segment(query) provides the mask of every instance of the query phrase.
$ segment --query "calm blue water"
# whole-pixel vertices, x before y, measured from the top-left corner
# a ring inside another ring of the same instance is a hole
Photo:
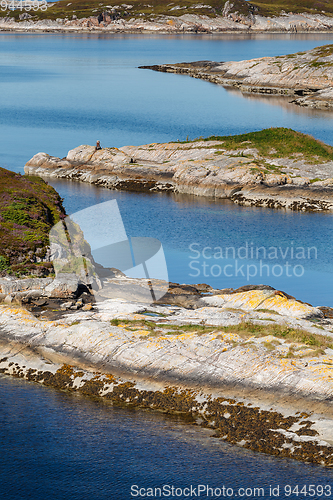
[[[50,35],[0,35],[0,128],[1,146],[0,165],[22,172],[25,162],[39,150],[62,157],[68,150],[82,143],[94,144],[98,138],[104,146],[115,146],[181,139],[216,134],[231,134],[280,125],[307,132],[332,144],[333,122],[331,113],[305,110],[289,104],[282,98],[245,97],[212,84],[180,75],[166,74],[137,69],[140,65],[167,62],[209,59],[216,60],[236,60],[295,52],[331,42],[333,35],[295,36],[291,35],[226,37],[160,36]],[[318,214],[305,215],[262,210],[243,209],[227,204],[192,199],[112,193],[67,183],[52,182],[65,199],[65,205],[70,213],[96,202],[117,197],[129,236],[150,236],[161,240],[164,246],[171,281],[192,283],[205,282],[217,288],[236,287],[250,283],[266,283],[314,304],[333,305],[332,274],[333,270],[331,216]],[[278,255],[268,258],[269,247],[277,248]],[[226,247],[232,247],[228,254],[223,253]],[[237,258],[239,250],[244,258]]]
[[[205,82],[178,75],[170,75],[136,69],[139,65],[208,59],[215,60],[236,60],[295,52],[332,42],[333,35],[232,37],[151,36],[57,35],[28,35],[0,34],[0,165],[22,173],[25,162],[39,150],[61,157],[78,144],[93,144],[99,138],[104,146],[118,146],[191,138],[213,134],[232,134],[280,125],[307,132],[329,143],[333,143],[332,114],[299,109],[280,99],[256,97],[250,99]],[[318,467],[253,454],[209,438],[206,432],[160,415],[129,411],[2,377],[0,381],[0,485],[2,500],[49,499],[129,500],[132,483],[144,487],[158,487],[168,483],[180,487],[201,483],[214,487],[264,487],[267,499],[269,485],[333,484],[332,472]],[[187,197],[119,193],[82,184],[54,181],[54,185],[65,198],[65,205],[70,213],[96,203],[117,198],[128,236],[151,236],[161,240],[166,251],[170,280],[191,283],[205,282],[220,287],[265,282],[312,303],[332,305],[332,216],[325,214],[302,214],[260,209],[241,208],[234,205]],[[267,255],[261,264],[270,264],[270,276],[244,276],[234,268],[232,276],[215,276],[225,265],[259,265],[260,259],[247,258],[211,257],[215,247],[224,251],[227,246],[243,252],[262,246],[280,248],[283,254],[271,259]],[[288,262],[293,265],[279,277],[272,276],[273,265],[284,266]],[[295,265],[304,266],[304,276],[285,275],[294,271]],[[305,255],[296,259],[296,247],[304,249]]]
[[[209,83],[180,75],[165,74],[136,69],[141,65],[196,60],[237,60],[295,52],[332,42],[333,35],[312,35],[306,36],[282,35],[227,37],[198,36],[165,36],[45,35],[0,34],[0,111],[1,165],[20,170],[28,159],[40,150],[61,157],[66,155],[68,150],[80,144],[94,144],[98,138],[104,146],[118,146],[166,141],[218,134],[231,134],[280,125],[311,133],[317,137],[331,143],[333,128],[331,115],[324,112],[309,112],[284,102],[286,107],[282,107],[277,99],[243,98],[239,93],[228,91]]]
[[[85,208],[91,205],[113,199],[117,200],[125,227],[128,236],[154,237],[162,242],[168,266],[169,281],[185,283],[207,283],[219,289],[230,287],[236,288],[245,284],[268,284],[295,296],[301,300],[317,305],[333,305],[333,247],[330,243],[333,239],[332,214],[307,214],[264,209],[240,207],[229,202],[215,202],[204,198],[185,196],[169,196],[161,194],[141,194],[111,191],[107,189],[97,188],[88,184],[58,180],[49,181],[65,199],[64,203],[69,213]]]
[[[208,431],[195,428],[176,419],[149,412],[127,410],[110,406],[104,403],[3,377],[0,380],[0,447],[0,483],[2,500],[32,499],[65,500],[127,500],[140,497],[131,496],[131,486],[136,485],[141,488],[153,488],[167,485],[179,488],[208,484],[210,488],[232,488],[236,493],[239,488],[264,488],[262,499],[270,499],[269,488],[279,485],[281,489],[279,498],[297,498],[284,496],[284,485],[333,485],[333,471],[285,459],[279,460],[231,446],[211,437]],[[184,494],[172,497],[185,499]],[[260,498],[256,494],[247,498]]]
[[[199,59],[231,60],[287,53],[308,49],[332,41],[333,35],[232,37],[153,36],[55,35],[0,35],[0,128],[1,146],[0,165],[23,172],[24,163],[39,150],[62,157],[72,148],[83,143],[93,144],[100,138],[102,145],[115,146],[181,139],[216,134],[233,134],[279,124],[309,133],[332,144],[333,122],[331,113],[305,110],[291,105],[284,99],[255,97],[247,98],[214,85],[184,76],[159,73],[138,69],[139,65]],[[241,209],[230,204],[212,203],[205,200],[114,193],[68,183],[53,183],[65,199],[66,208],[71,212],[106,199],[117,197],[129,236],[152,236],[161,240],[166,251],[170,280],[191,283],[206,282],[217,288],[236,287],[249,283],[267,283],[311,303],[329,305],[333,304],[332,281],[331,216],[295,214],[263,210]],[[237,259],[238,252],[245,244],[254,249],[254,254],[245,255],[246,259]],[[233,253],[215,258],[208,257],[231,245]],[[270,260],[267,255],[270,246],[281,248],[280,254]],[[265,245],[266,259],[255,250]],[[297,246],[301,248],[297,259],[291,254]],[[211,248],[203,256],[202,251],[207,246]]]

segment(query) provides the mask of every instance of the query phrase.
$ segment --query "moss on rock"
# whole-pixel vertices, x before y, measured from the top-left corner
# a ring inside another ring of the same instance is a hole
[[[25,275],[29,274],[46,275],[52,270],[51,264],[43,262],[49,243],[49,231],[59,220],[65,216],[65,211],[62,205],[62,199],[56,191],[42,179],[36,176],[25,176],[0,168],[0,275],[8,274]]]

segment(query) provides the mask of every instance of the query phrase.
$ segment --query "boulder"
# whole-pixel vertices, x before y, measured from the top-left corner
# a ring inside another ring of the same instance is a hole
[[[47,297],[52,298],[74,298],[78,295],[79,279],[75,274],[69,273],[59,273],[55,279],[45,288],[44,292]]]

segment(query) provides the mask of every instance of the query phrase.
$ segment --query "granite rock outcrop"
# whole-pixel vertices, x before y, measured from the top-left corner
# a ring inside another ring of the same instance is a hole
[[[38,153],[25,164],[25,174],[71,179],[87,182],[112,189],[123,189],[132,191],[169,192],[224,199],[228,199],[237,204],[244,205],[307,211],[331,210],[333,206],[333,155],[330,146],[325,145],[304,134],[297,133],[289,129],[269,129],[259,132],[230,137],[218,137],[205,140],[136,146],[127,146],[120,148],[106,148],[96,151],[93,146],[84,145],[71,150],[65,159],[50,156],[45,153]]]
[[[244,15],[226,10],[220,15],[210,15],[191,13],[185,13],[179,16],[175,16],[170,3],[170,13],[161,15],[129,15],[125,18],[119,17],[116,12],[103,15],[103,20],[99,21],[97,15],[81,18],[71,18],[65,17],[54,19],[48,19],[34,20],[25,16],[17,21],[13,17],[9,16],[0,19],[0,31],[42,32],[92,32],[115,33],[214,33],[249,33],[272,32],[292,33],[325,32],[333,29],[333,18],[323,14],[313,14],[307,13],[295,14],[291,13],[272,17],[267,17],[257,14]],[[124,8],[118,6],[120,10]]]
[[[329,109],[333,107],[332,91],[333,81],[333,45],[327,45],[304,52],[274,57],[266,57],[248,60],[227,62],[200,61],[196,62],[158,65],[142,67],[142,68],[171,73],[186,74],[190,76],[228,87],[235,87],[245,94],[254,93],[269,95],[275,94],[287,96],[294,96],[293,103],[303,106]]]
[[[185,416],[192,422],[214,430],[222,439],[254,450],[328,466],[333,464],[332,404],[333,392],[332,376],[333,358],[333,320],[326,317],[321,309],[304,304],[278,291],[263,286],[248,290],[214,290],[210,296],[201,296],[196,309],[187,309],[175,305],[149,304],[119,299],[108,299],[92,305],[90,309],[71,311],[52,322],[41,314],[40,319],[20,307],[6,304],[0,305],[0,372],[55,387],[104,398],[112,403],[176,413]]]

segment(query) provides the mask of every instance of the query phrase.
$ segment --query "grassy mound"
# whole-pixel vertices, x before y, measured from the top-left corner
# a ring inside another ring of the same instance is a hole
[[[233,136],[211,136],[204,141],[215,140],[222,141],[221,148],[226,149],[235,150],[249,148],[256,148],[261,156],[276,157],[292,157],[296,155],[307,161],[320,163],[333,160],[333,147],[318,140],[307,134],[301,133],[288,128],[279,127],[266,129],[260,131],[247,133]]]
[[[55,190],[39,177],[25,176],[0,168],[0,274],[6,274],[27,275],[31,274],[44,275],[53,270],[51,264],[41,262],[45,256],[49,243],[49,232],[53,225],[65,216],[62,200]]]

